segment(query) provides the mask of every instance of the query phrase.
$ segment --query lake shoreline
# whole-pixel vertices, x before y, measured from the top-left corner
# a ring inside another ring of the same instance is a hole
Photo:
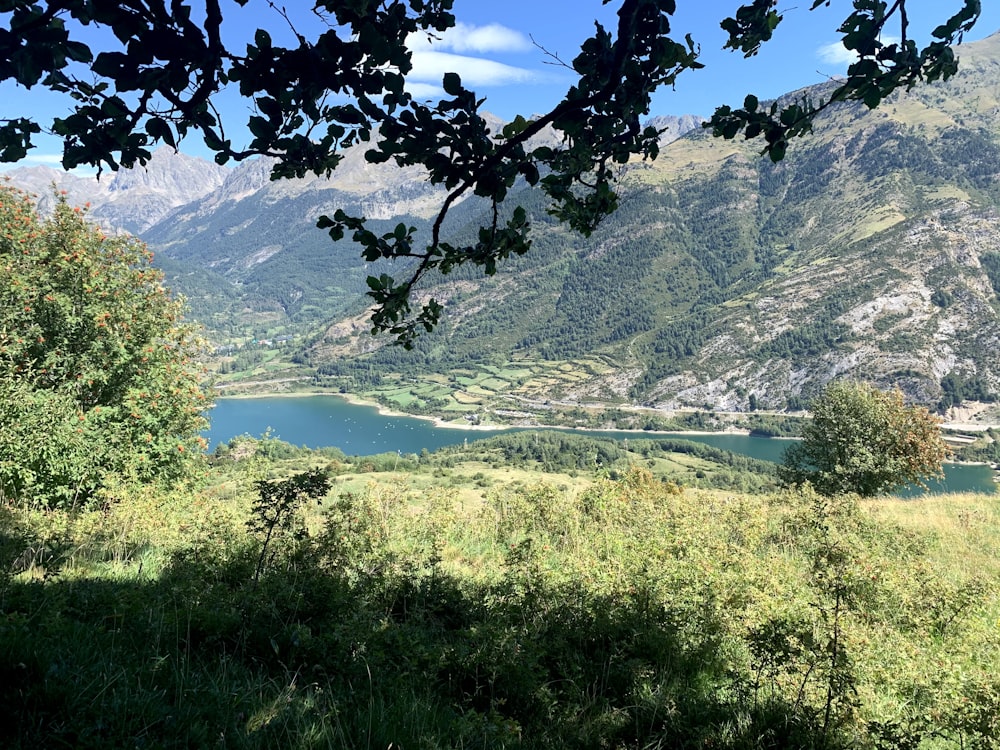
[[[354,405],[374,408],[382,416],[411,418],[431,422],[435,427],[473,432],[480,431],[533,430],[552,430],[582,432],[610,432],[640,435],[722,435],[749,436],[752,431],[742,428],[728,427],[721,430],[647,430],[630,428],[577,427],[577,426],[543,425],[528,423],[493,425],[456,423],[434,416],[410,414],[352,394],[320,390],[277,393],[256,393],[225,395],[218,395],[216,399],[238,400],[278,398],[336,397]],[[789,440],[794,438],[773,437],[768,439]]]
[[[410,414],[353,394],[319,390],[277,393],[254,393],[216,396],[217,400],[284,399],[319,397],[335,397],[353,405],[374,408],[380,416],[418,419],[431,423],[434,427],[469,432],[494,432],[518,430],[550,430],[580,433],[597,432],[620,433],[624,435],[649,436],[719,436],[728,435],[749,437],[752,433],[748,429],[731,427],[720,430],[647,430],[631,428],[613,428],[542,425],[525,423],[500,425],[462,424],[447,421],[440,417]],[[943,463],[959,466],[987,466],[996,471],[990,462],[946,461]],[[794,441],[800,438],[776,436],[759,436],[774,441]]]
[[[218,398],[205,435],[213,447],[240,435],[259,435],[263,432],[293,445],[340,448],[347,455],[366,456],[386,453],[415,454],[525,430],[548,430],[574,436],[621,441],[632,439],[637,444],[659,440],[693,441],[756,459],[779,463],[791,439],[725,431],[692,431],[612,430],[574,426],[544,427],[536,425],[494,427],[447,423],[428,417],[419,418],[348,394],[298,392],[292,397],[288,394],[239,398]],[[933,492],[997,492],[996,473],[989,464],[960,465],[949,462],[945,464],[945,483],[932,482]],[[309,396],[328,396],[311,402],[302,399]]]

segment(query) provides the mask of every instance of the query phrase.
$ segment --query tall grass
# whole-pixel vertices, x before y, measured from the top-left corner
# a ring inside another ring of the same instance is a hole
[[[262,540],[250,530],[252,476],[164,494],[128,487],[115,488],[105,511],[75,516],[6,509],[0,515],[0,741],[3,747],[487,748],[704,747],[995,747],[1000,733],[1000,619],[998,500],[983,495],[860,503],[793,492],[760,496],[678,489],[635,469],[619,481],[597,480],[584,490],[560,490],[540,482],[495,487],[477,504],[447,488],[415,489],[377,482],[306,506],[268,542],[274,552],[255,580]]]

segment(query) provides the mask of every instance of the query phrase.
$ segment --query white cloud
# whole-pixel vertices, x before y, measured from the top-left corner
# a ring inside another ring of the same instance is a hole
[[[530,50],[532,45],[529,39],[521,33],[498,24],[492,24],[481,27],[474,27],[460,23],[445,33],[443,38],[444,48],[460,53],[519,52]]]
[[[408,81],[405,85],[405,89],[416,99],[437,99],[445,97],[445,93],[441,86],[425,83]]]
[[[454,27],[434,36],[423,33],[411,34],[406,41],[411,53],[412,70],[407,74],[407,90],[417,98],[437,98],[445,96],[441,85],[444,74],[450,72],[458,73],[463,83],[468,87],[501,86],[541,81],[542,76],[537,72],[499,62],[482,55],[523,52],[532,48],[531,42],[524,34],[499,24],[480,26],[459,23]]]
[[[849,65],[857,60],[857,54],[853,51],[846,48],[842,42],[834,42],[820,46],[816,52],[817,57],[823,62],[830,65],[843,66]],[[900,42],[900,39],[893,37],[887,37],[882,40],[883,44],[888,45]]]
[[[508,65],[487,59],[434,51],[413,52],[412,57],[413,68],[407,77],[412,81],[440,84],[444,73],[454,72],[459,74],[464,84],[468,86],[491,86],[530,82],[538,79],[536,73],[526,69]]]
[[[849,64],[856,59],[856,54],[843,46],[842,42],[834,42],[820,47],[816,53],[818,58],[823,62],[830,65],[844,66]]]
[[[407,40],[407,46],[414,52],[433,48],[439,51],[448,50],[459,53],[521,52],[531,49],[532,45],[528,37],[520,32],[498,24],[491,24],[484,26],[475,26],[459,22],[455,26],[434,37],[430,37],[425,33],[411,34]]]

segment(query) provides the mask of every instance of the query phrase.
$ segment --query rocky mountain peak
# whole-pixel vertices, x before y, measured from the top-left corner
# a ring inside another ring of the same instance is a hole
[[[270,177],[275,160],[270,158],[261,157],[241,162],[228,173],[218,192],[220,200],[237,200],[264,188],[271,182]]]
[[[230,171],[211,162],[176,152],[172,149],[165,147],[155,150],[148,164],[97,177],[72,173],[44,166],[22,167],[6,173],[10,183],[37,196],[38,209],[44,213],[51,210],[55,199],[52,188],[65,192],[66,199],[73,205],[90,204],[92,218],[98,221],[108,229],[139,233],[158,223],[177,207],[201,200],[219,190]]]
[[[696,115],[687,114],[679,116],[668,115],[664,116],[654,116],[644,124],[648,127],[653,127],[661,131],[660,143],[665,144],[676,140],[689,132],[700,129],[706,119]]]
[[[167,147],[162,147],[154,151],[148,164],[130,169],[122,169],[115,173],[108,186],[111,194],[129,191],[140,191],[157,193],[169,196],[170,202],[177,206],[198,199],[219,188],[227,177],[229,170],[206,160],[186,155]]]

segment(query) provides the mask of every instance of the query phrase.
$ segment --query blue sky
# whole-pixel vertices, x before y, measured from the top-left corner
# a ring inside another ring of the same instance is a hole
[[[603,5],[600,0],[454,0],[458,26],[431,43],[424,37],[412,39],[414,69],[407,82],[415,96],[433,98],[438,93],[443,72],[459,72],[465,84],[487,99],[483,108],[505,119],[547,111],[559,101],[572,82],[571,72],[553,63],[543,49],[568,62],[575,56],[582,41],[593,33],[595,19],[614,29],[618,2]],[[651,114],[711,114],[718,105],[740,103],[749,92],[764,100],[844,73],[849,62],[837,40],[836,29],[852,9],[849,0],[832,0],[831,4],[809,12],[810,0],[791,0],[778,6],[785,18],[758,56],[747,60],[741,54],[722,50],[725,36],[718,23],[737,9],[740,0],[677,0],[678,10],[671,24],[677,40],[689,32],[699,45],[705,69],[683,73],[674,89],[656,93]],[[30,92],[5,86],[1,118],[33,113],[48,121],[65,106],[36,89]],[[931,29],[961,7],[961,0],[909,0],[910,36],[926,43]],[[232,4],[229,19],[237,20],[241,33],[260,24],[272,30],[277,41],[287,28],[263,0],[253,0],[242,10]],[[983,15],[967,41],[983,38],[1000,29],[1000,3],[985,0]],[[59,144],[50,138],[40,138],[39,148],[20,164],[58,163]],[[246,122],[245,104],[227,96],[221,103],[235,121]],[[181,147],[184,152],[207,157],[197,138],[189,138]],[[300,22],[305,33],[307,23],[319,23],[308,13]]]
[[[709,116],[719,104],[740,104],[747,93],[755,93],[760,99],[771,98],[845,72],[849,61],[835,31],[851,11],[851,3],[841,0],[809,12],[810,0],[794,0],[778,5],[784,17],[774,36],[754,59],[744,59],[741,53],[721,50],[727,36],[718,24],[741,4],[733,0],[677,0],[678,9],[671,27],[679,40],[688,32],[700,46],[704,70],[684,72],[673,89],[656,94],[652,114],[696,114]],[[476,89],[488,98],[484,107],[507,119],[517,113],[541,112],[551,108],[570,84],[569,72],[547,64],[545,56],[532,42],[570,61],[585,38],[592,34],[595,17],[613,29],[617,2],[604,7],[599,0],[503,0],[499,2],[456,0],[456,14],[464,29],[478,31],[481,41],[493,40],[493,49],[474,48],[472,34],[454,35],[457,42],[464,43],[464,50],[447,49],[464,57],[454,64],[471,72],[490,73],[484,61],[497,62],[512,67],[509,78],[503,79],[495,68],[492,83]],[[909,0],[910,36],[921,42],[929,39],[929,31],[961,7],[959,0]],[[967,41],[986,37],[1000,29],[1000,3],[986,0],[981,19]],[[451,37],[442,40],[447,47]]]

